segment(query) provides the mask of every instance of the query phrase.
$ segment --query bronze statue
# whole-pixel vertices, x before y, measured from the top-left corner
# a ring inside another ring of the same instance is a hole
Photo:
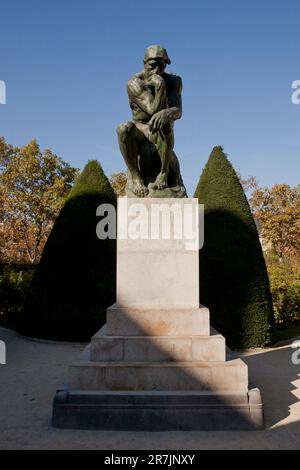
[[[129,197],[186,197],[186,191],[182,181],[178,159],[174,151],[174,139],[173,122],[182,117],[182,81],[179,76],[165,72],[166,66],[171,63],[166,50],[158,45],[148,47],[146,51],[143,71],[133,76],[126,85],[133,117],[133,121],[122,124],[118,127],[118,136],[120,149],[128,168],[128,180],[125,194]]]

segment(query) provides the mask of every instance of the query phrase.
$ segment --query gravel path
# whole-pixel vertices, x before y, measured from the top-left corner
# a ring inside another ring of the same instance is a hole
[[[163,450],[204,449],[300,449],[300,366],[293,365],[291,361],[292,350],[290,346],[284,346],[274,349],[254,351],[241,355],[249,367],[252,381],[261,389],[264,397],[267,429],[263,431],[243,432],[171,432],[167,433],[79,431],[59,430],[51,428],[51,414],[52,402],[56,389],[63,381],[69,363],[77,358],[84,346],[79,344],[60,344],[32,341],[0,328],[0,340],[5,341],[7,348],[7,366],[0,365],[0,449],[102,449],[106,450],[129,449]]]

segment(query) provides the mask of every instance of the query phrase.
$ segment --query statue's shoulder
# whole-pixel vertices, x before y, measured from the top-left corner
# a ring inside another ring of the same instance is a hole
[[[182,89],[182,79],[179,75],[172,73],[165,73],[164,77],[165,77],[166,82],[175,89],[179,91],[183,90]]]
[[[134,92],[138,92],[141,90],[142,86],[142,74],[140,73],[138,73],[131,77],[127,83],[127,87],[128,91]]]

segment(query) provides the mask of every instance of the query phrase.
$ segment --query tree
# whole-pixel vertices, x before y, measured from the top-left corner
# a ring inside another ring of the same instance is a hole
[[[237,175],[239,178],[241,184],[245,193],[252,192],[258,188],[258,183],[256,177],[252,176],[248,176],[248,178],[242,178],[242,177],[238,172]]]
[[[21,326],[22,333],[26,335],[46,339],[72,341],[88,341],[92,335],[105,323],[106,315],[106,310],[115,300],[116,252],[116,240],[99,240],[96,235],[97,218],[96,211],[100,204],[116,204],[116,198],[113,190],[100,165],[97,161],[90,161],[86,166],[73,187],[56,221],[46,244],[23,310]]]
[[[258,187],[254,190],[250,199],[251,208],[255,218],[259,221],[261,229],[261,234],[264,239],[271,243],[279,259],[293,257],[299,253],[300,249],[300,185],[293,188],[286,184],[278,184],[270,188]]]
[[[205,207],[205,233],[204,246],[200,253],[200,302],[210,308],[213,326],[219,330],[226,338],[229,346],[236,348],[244,348],[264,346],[268,345],[271,341],[274,318],[268,277],[255,223],[251,213],[249,205],[237,175],[223,151],[222,147],[215,147],[202,173],[195,195]]]
[[[19,152],[19,148],[6,143],[5,139],[2,137],[0,137],[0,172],[4,170],[3,169],[10,159],[14,156]]]
[[[29,144],[21,148],[13,147],[5,143],[3,137],[0,141],[0,197],[2,204],[2,209],[0,213],[2,230],[7,238],[4,249],[2,246],[2,258],[24,258],[34,264],[38,260],[43,246],[48,236],[65,198],[73,184],[77,171],[47,148],[42,154],[36,140],[32,140]]]
[[[113,188],[115,192],[118,197],[123,196],[125,196],[125,190],[127,182],[127,173],[125,172],[120,172],[112,175],[110,181],[111,185]]]

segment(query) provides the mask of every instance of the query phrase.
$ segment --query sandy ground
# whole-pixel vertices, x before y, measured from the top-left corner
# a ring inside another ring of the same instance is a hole
[[[266,430],[249,432],[173,432],[165,433],[80,431],[56,430],[51,427],[51,405],[56,389],[63,381],[69,363],[77,358],[84,345],[76,344],[60,344],[32,341],[0,328],[0,340],[5,341],[7,348],[7,366],[0,365],[0,449],[100,449],[104,450],[133,449],[157,450],[244,449],[300,449],[300,365],[296,366],[292,364],[291,358],[293,351],[289,345],[273,349],[254,351],[241,355],[249,367],[251,379],[262,391],[265,403]]]

